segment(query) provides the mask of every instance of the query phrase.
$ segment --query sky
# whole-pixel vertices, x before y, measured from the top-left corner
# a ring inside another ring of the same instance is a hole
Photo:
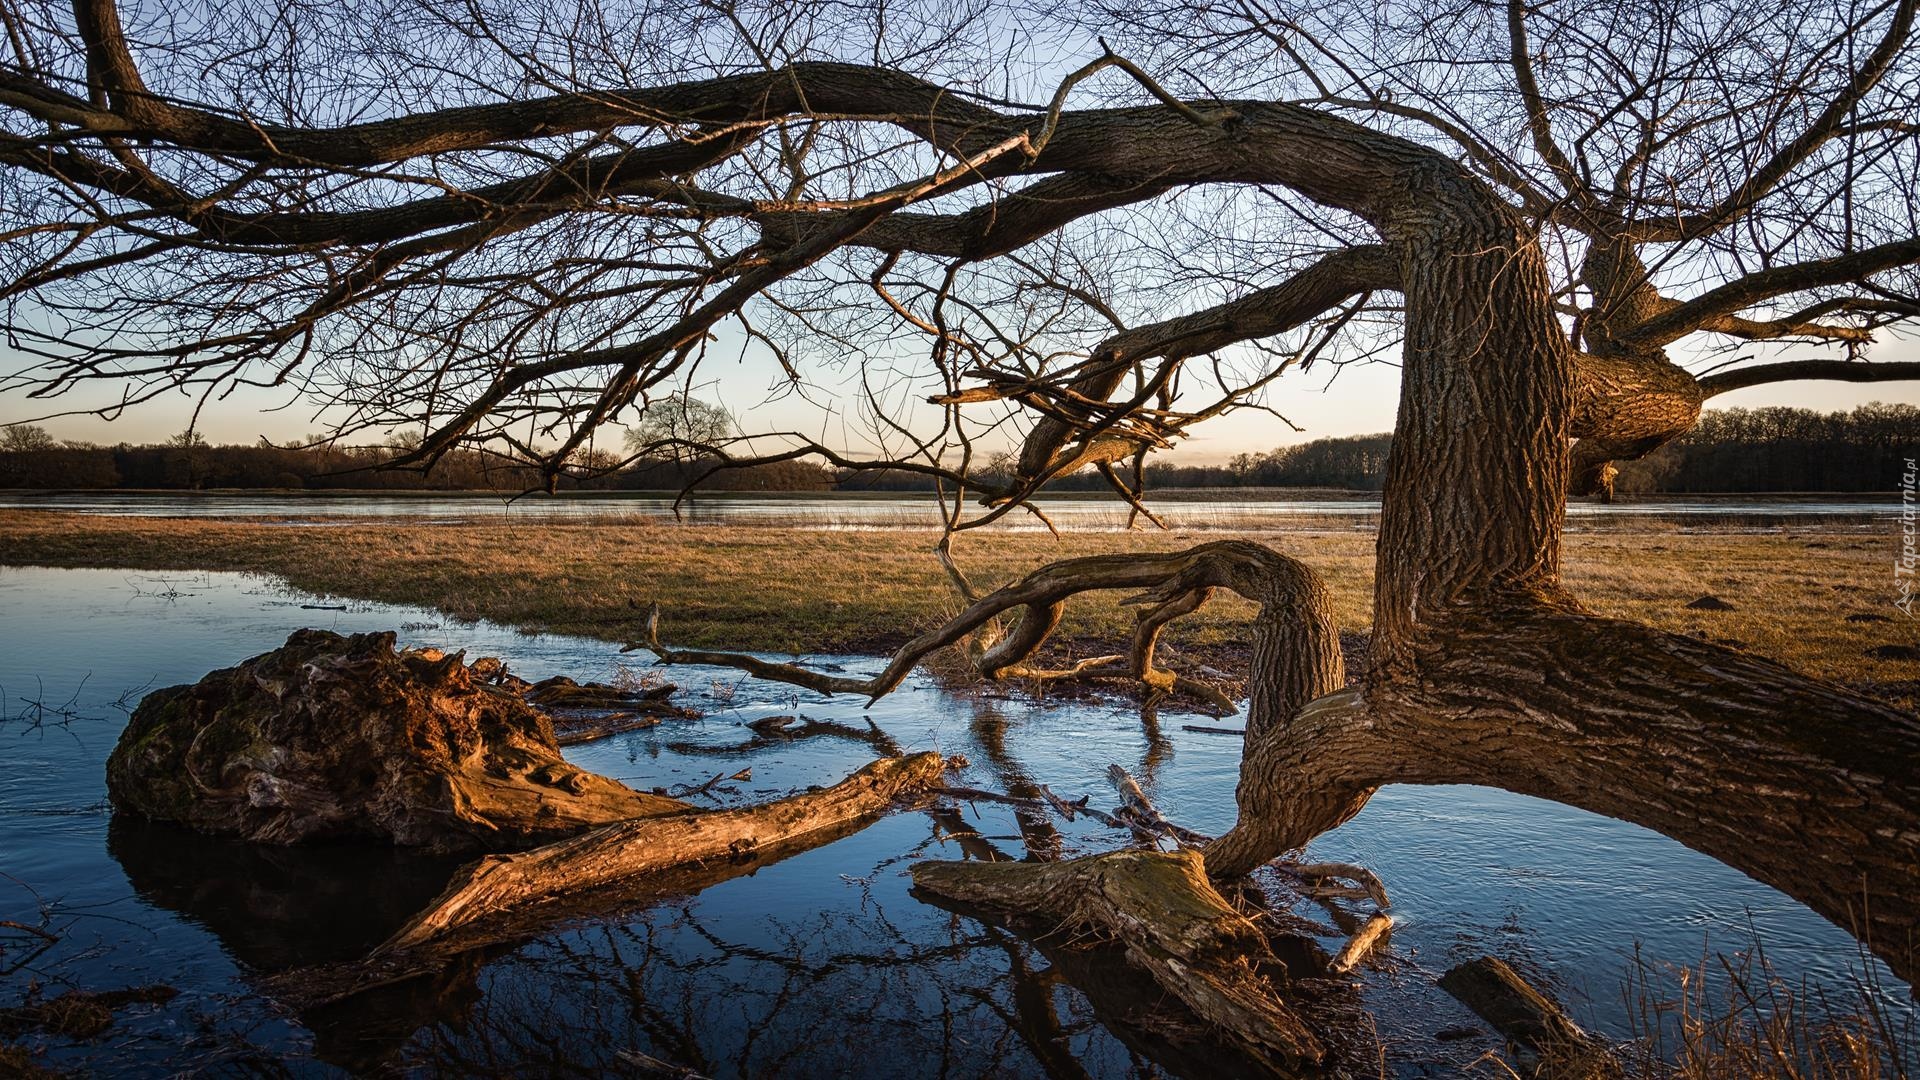
[[[1267,404],[1302,430],[1296,432],[1267,411],[1251,410],[1206,421],[1180,446],[1161,455],[1159,461],[1189,464],[1219,464],[1240,453],[1257,453],[1318,438],[1382,432],[1393,429],[1398,393],[1398,368],[1389,363],[1370,363],[1289,373],[1276,383]],[[834,446],[858,446],[863,439],[858,423],[830,416],[787,395],[769,401],[769,387],[777,382],[777,366],[749,352],[742,360],[709,360],[699,374],[694,396],[721,403],[741,417],[746,430],[800,429]],[[35,420],[56,437],[107,444],[159,442],[186,429],[197,400],[185,395],[170,395],[130,410],[112,421],[91,415],[39,419],[49,412],[108,403],[109,396],[74,394],[48,403],[14,393],[0,393],[0,424]],[[292,399],[284,392],[248,390],[205,405],[196,430],[211,443],[293,442],[326,426],[311,404]],[[1799,382],[1749,388],[1712,398],[1708,408],[1794,406],[1827,411],[1846,410],[1871,401],[1920,403],[1920,382],[1865,383]],[[1874,345],[1868,356],[1873,361],[1920,361],[1920,340],[1896,340]],[[1825,356],[1832,350],[1805,349],[1767,359]],[[717,354],[739,356],[738,350],[718,349]]]
[[[1265,411],[1249,410],[1207,421],[1160,460],[1217,464],[1237,455],[1325,437],[1382,432],[1393,428],[1398,395],[1398,370],[1387,362],[1289,373],[1275,384],[1266,403],[1294,426]],[[285,392],[250,390],[209,402],[194,420],[197,398],[173,394],[130,410],[114,420],[82,415],[44,419],[46,413],[110,405],[113,396],[103,392],[76,393],[52,401],[28,400],[21,391],[0,392],[0,423],[37,421],[58,438],[105,443],[161,441],[193,425],[200,435],[213,443],[294,442],[329,425],[310,403],[291,400]],[[741,417],[744,430],[798,429],[830,445],[859,452],[866,449],[864,428],[847,408],[836,417],[789,394],[771,393],[781,374],[770,357],[727,341],[704,364],[693,390],[694,396],[721,403]],[[1848,409],[1871,401],[1920,403],[1920,382],[1869,384],[1802,382],[1752,388],[1714,398],[1709,408],[1791,405],[1826,410]],[[1068,66],[1083,60],[1090,43],[1079,39],[1052,52],[1027,50],[1035,65],[1022,77],[1037,86],[1051,86]],[[1920,362],[1920,341],[1888,341],[1871,349],[1871,360]],[[136,24],[166,9],[143,1],[124,5]],[[1766,358],[1831,357],[1836,350],[1804,348]],[[19,360],[0,347],[0,373],[16,366]],[[1675,358],[1690,365],[1699,358],[1686,354],[1684,342],[1674,349]],[[922,405],[915,427],[922,427],[933,411]]]

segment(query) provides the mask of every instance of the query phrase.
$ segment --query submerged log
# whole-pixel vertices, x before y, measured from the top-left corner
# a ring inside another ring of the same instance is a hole
[[[1532,1075],[1543,1080],[1613,1080],[1623,1075],[1621,1065],[1603,1042],[1573,1024],[1559,1005],[1524,981],[1511,967],[1496,958],[1483,956],[1450,969],[1439,981],[1440,986],[1469,1007],[1510,1041],[1529,1053]]]
[[[685,803],[639,792],[570,764],[561,757],[550,718],[453,656],[432,652],[396,652],[392,632],[343,636],[322,630],[300,630],[283,647],[205,677],[197,684],[154,691],[141,702],[107,763],[108,794],[116,808],[214,833],[273,843],[361,837],[438,851],[516,848],[542,843],[611,822],[683,810]]]
[[[495,682],[520,692],[526,701],[549,714],[560,746],[572,746],[652,727],[671,719],[699,719],[700,713],[669,700],[678,687],[670,683],[631,688],[599,683],[580,684],[565,676],[556,676],[530,684],[506,674],[502,668]]]
[[[1349,939],[1332,961],[1329,969],[1338,974],[1349,974],[1362,963],[1386,940],[1394,925],[1393,917],[1383,912],[1375,912]]]
[[[520,854],[487,856],[462,868],[439,898],[375,952],[412,949],[469,923],[559,895],[610,884],[624,878],[729,857],[879,813],[898,797],[937,784],[947,765],[939,753],[927,752],[875,761],[837,785],[761,805],[718,811],[689,811],[618,823]]]
[[[1057,863],[925,862],[912,869],[916,889],[935,897],[1051,925],[1043,940],[1067,944],[1081,937],[1120,944],[1129,962],[1149,972],[1155,981],[1212,1030],[1273,1073],[1284,1075],[1317,1068],[1327,1055],[1322,1043],[1297,1015],[1277,998],[1264,970],[1275,966],[1265,935],[1237,911],[1209,883],[1200,854],[1189,850],[1170,853],[1127,850]]]

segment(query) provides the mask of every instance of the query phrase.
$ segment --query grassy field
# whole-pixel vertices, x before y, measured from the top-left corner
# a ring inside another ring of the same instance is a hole
[[[368,522],[315,528],[252,521],[118,517],[0,509],[0,564],[162,570],[222,570],[278,576],[297,589],[336,597],[431,606],[451,616],[619,641],[631,639],[654,602],[663,612],[663,640],[675,645],[800,652],[884,652],[953,611],[955,604],[930,550],[936,534],[903,530],[838,532],[751,526],[711,527],[563,521],[474,524]],[[1811,529],[1759,534],[1699,534],[1656,525],[1637,533],[1572,534],[1566,544],[1567,580],[1598,611],[1734,645],[1914,705],[1920,686],[1920,660],[1871,658],[1868,649],[1920,642],[1920,626],[1893,607],[1894,535]],[[995,585],[1057,558],[1123,550],[1167,550],[1235,534],[1199,533],[974,534],[957,553],[976,585]],[[1249,536],[1310,563],[1330,582],[1343,629],[1363,629],[1369,621],[1373,538],[1351,532],[1270,532]],[[1206,654],[1231,656],[1247,607],[1218,601],[1170,634],[1171,643]],[[1100,599],[1071,606],[1061,635],[1083,654],[1122,638],[1132,615]],[[1687,603],[1710,593],[1735,606],[1725,611],[1688,609]]]

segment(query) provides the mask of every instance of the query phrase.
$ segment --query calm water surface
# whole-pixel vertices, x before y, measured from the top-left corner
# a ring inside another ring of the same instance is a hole
[[[429,521],[466,521],[613,518],[709,525],[759,525],[825,529],[936,528],[941,523],[937,504],[929,495],[787,494],[720,494],[689,500],[675,513],[673,498],[649,494],[533,496],[517,499],[471,494],[430,495],[307,495],[283,493],[13,493],[0,493],[0,508],[28,508],[123,516],[214,517],[270,517],[322,522],[356,518],[402,518]],[[1896,496],[1850,500],[1829,498],[1767,499],[1732,497],[1663,500],[1609,505],[1576,502],[1568,507],[1571,529],[1639,529],[1649,521],[1722,530],[1815,523],[1866,528],[1895,520],[1901,509]],[[1379,515],[1379,499],[1201,498],[1181,497],[1149,500],[1151,507],[1176,529],[1246,529],[1298,526],[1372,529]],[[1083,530],[1125,529],[1129,515],[1125,505],[1107,496],[1043,496],[1035,502],[1057,526]],[[1015,511],[993,527],[1022,531],[1045,529],[1039,518]]]
[[[164,1076],[195,1069],[244,1072],[278,1061],[297,1074],[334,1075],[402,1063],[418,1071],[505,1074],[620,1071],[619,1051],[632,1048],[718,1076],[1043,1076],[1035,1040],[1064,1044],[1092,1077],[1136,1075],[1136,1062],[1075,989],[1044,978],[1045,959],[1011,937],[912,898],[905,869],[917,858],[960,858],[960,844],[927,812],[898,812],[859,834],[702,891],[585,922],[464,962],[432,981],[318,1014],[290,1016],[251,989],[257,975],[364,954],[441,887],[448,862],[369,848],[273,849],[207,839],[113,815],[105,805],[103,765],[131,705],[148,688],[183,682],[279,645],[293,628],[400,629],[402,641],[504,657],[524,677],[611,678],[622,658],[608,643],[452,623],[424,610],[357,604],[345,612],[299,607],[318,601],[245,576],[0,568],[0,866],[0,919],[56,928],[60,943],[36,954],[23,937],[0,937],[0,1007],[17,1003],[34,985],[100,990],[162,981],[183,991],[170,1005],[127,1009],[111,1035],[90,1044],[40,1039],[49,1063],[99,1073]],[[1756,934],[1778,974],[1851,1008],[1861,975],[1879,980],[1878,999],[1903,1023],[1914,1017],[1905,989],[1840,931],[1778,893],[1647,830],[1489,788],[1386,788],[1350,823],[1314,844],[1314,857],[1367,864],[1388,883],[1399,920],[1389,968],[1370,972],[1364,991],[1401,1076],[1445,1075],[1493,1045],[1485,1038],[1437,1043],[1435,1032],[1476,1022],[1428,981],[1454,962],[1487,952],[1506,958],[1561,994],[1584,1022],[1623,1039],[1633,1031],[1621,984],[1639,962],[1670,993],[1674,967],[1751,949]],[[1239,740],[1180,730],[1185,717],[1165,715],[1154,732],[1124,708],[949,694],[919,679],[871,708],[707,669],[673,669],[668,675],[707,716],[573,749],[572,760],[641,787],[697,782],[750,765],[754,772],[722,801],[754,801],[837,780],[872,756],[864,743],[820,737],[742,756],[743,722],[782,712],[878,724],[906,747],[964,754],[974,763],[955,783],[1002,789],[1025,778],[1111,806],[1103,769],[1116,761],[1139,776],[1172,819],[1211,833],[1231,824]],[[958,807],[958,813],[1008,855],[1023,855],[1019,826],[1006,806]],[[1062,827],[1068,852],[1112,848],[1120,838],[1083,822]],[[1034,1001],[1052,1005],[1050,1030],[1036,1032]],[[837,658],[852,671],[878,662]]]

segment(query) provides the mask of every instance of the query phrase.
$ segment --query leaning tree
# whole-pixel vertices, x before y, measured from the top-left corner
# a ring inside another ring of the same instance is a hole
[[[470,445],[533,462],[553,478],[579,466],[595,430],[687,393],[721,350],[749,341],[804,391],[823,369],[851,388],[861,439],[759,430],[698,446],[715,468],[812,455],[844,469],[905,469],[941,485],[950,538],[1020,510],[1049,478],[1091,467],[1142,513],[1140,461],[1208,418],[1253,407],[1285,371],[1388,355],[1401,364],[1401,397],[1380,522],[1370,663],[1348,687],[1323,584],[1300,562],[1255,544],[1067,561],[981,596],[940,548],[968,608],[868,681],[758,664],[755,671],[828,689],[882,694],[929,649],[961,643],[985,675],[1032,672],[1062,602],[1088,590],[1131,589],[1142,609],[1131,653],[1094,666],[1166,687],[1180,679],[1153,663],[1159,629],[1225,587],[1259,603],[1238,824],[1204,852],[1209,873],[1238,876],[1349,818],[1382,783],[1481,783],[1557,800],[1654,828],[1777,887],[1854,932],[1906,979],[1920,969],[1920,723],[1905,712],[1750,654],[1592,614],[1559,581],[1561,526],[1568,493],[1605,489],[1611,466],[1685,432],[1710,394],[1776,380],[1914,378],[1916,365],[1869,361],[1864,346],[1920,312],[1913,2],[1404,2],[1393,5],[1115,4],[1081,26],[1017,5],[745,4],[691,0],[535,7],[408,0],[167,6],[125,18],[109,0],[6,0],[0,117],[11,390],[109,412],[181,390],[208,400],[245,386],[280,388],[320,404],[339,433],[407,427],[420,432],[413,466]],[[1723,341],[1798,343],[1816,358],[1714,353]]]

